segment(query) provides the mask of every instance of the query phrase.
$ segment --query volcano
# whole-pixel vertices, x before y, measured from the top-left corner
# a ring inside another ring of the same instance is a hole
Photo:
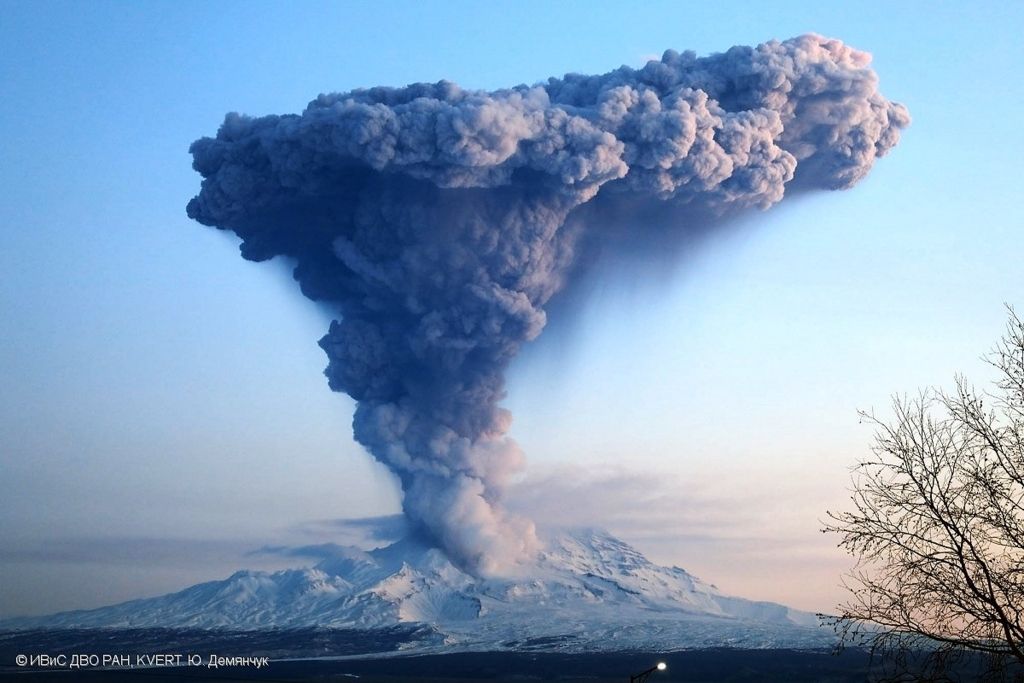
[[[717,647],[758,648],[822,648],[834,643],[834,633],[820,626],[817,616],[778,604],[729,596],[681,568],[656,565],[630,545],[599,529],[577,529],[547,535],[545,549],[515,577],[479,578],[460,570],[439,550],[409,538],[368,552],[349,546],[328,546],[326,558],[313,566],[274,572],[240,571],[223,580],[202,583],[171,594],[90,610],[0,621],[3,629],[204,629],[242,631],[309,628],[378,631],[405,628],[410,638],[398,648],[404,652],[507,651],[525,650],[578,651],[674,650]]]

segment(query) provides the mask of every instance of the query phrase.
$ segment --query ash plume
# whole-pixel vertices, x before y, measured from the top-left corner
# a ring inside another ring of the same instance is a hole
[[[411,523],[469,571],[492,574],[529,553],[537,542],[531,522],[506,512],[500,501],[511,476],[523,467],[523,455],[508,434],[511,417],[499,404],[504,395],[504,371],[523,343],[535,338],[545,326],[545,305],[579,269],[572,268],[581,241],[601,242],[603,229],[592,213],[574,211],[599,196],[607,206],[670,203],[712,216],[747,208],[766,208],[782,200],[787,187],[841,189],[853,186],[895,143],[910,120],[906,109],[879,94],[869,55],[831,39],[808,35],[703,57],[673,51],[639,69],[624,67],[599,76],[572,75],[496,91],[465,90],[450,82],[374,88],[318,96],[302,114],[256,117],[228,114],[216,135],[192,144],[193,166],[203,177],[201,192],[187,204],[188,215],[198,222],[237,233],[243,258],[259,262],[279,255],[295,260],[294,276],[307,298],[329,303],[339,315],[319,344],[328,355],[328,385],[355,398],[354,437],[398,476],[404,493],[403,508]]]

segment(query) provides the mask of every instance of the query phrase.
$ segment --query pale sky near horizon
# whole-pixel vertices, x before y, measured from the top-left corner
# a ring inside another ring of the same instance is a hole
[[[674,262],[594,275],[582,304],[525,349],[508,376],[512,431],[531,461],[518,503],[544,523],[570,508],[568,522],[604,525],[660,562],[678,565],[736,595],[827,612],[841,596],[840,573],[851,564],[818,529],[827,509],[843,505],[849,466],[866,451],[872,433],[857,422],[857,408],[885,410],[890,394],[950,382],[957,371],[982,381],[988,376],[980,358],[1002,332],[1005,301],[1024,309],[1024,221],[1020,218],[1024,47],[1024,3],[783,3],[441,2],[371,3],[7,2],[0,28],[0,156],[0,496],[0,617],[88,607],[174,590],[245,567],[282,566],[286,560],[248,554],[263,545],[331,541],[329,520],[392,514],[400,508],[396,483],[351,439],[352,400],[328,390],[319,340],[330,316],[300,295],[283,265],[243,262],[233,239],[188,220],[183,209],[201,181],[190,166],[189,143],[216,130],[228,110],[255,115],[298,112],[319,93],[447,78],[469,88],[498,88],[571,72],[602,73],[623,64],[637,66],[668,48],[706,53],[816,31],[872,53],[884,96],[907,105],[914,120],[900,144],[853,190],[802,196],[744,220]]]

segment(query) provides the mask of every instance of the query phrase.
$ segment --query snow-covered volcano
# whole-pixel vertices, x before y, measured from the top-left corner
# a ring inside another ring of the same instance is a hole
[[[0,622],[0,628],[207,628],[241,630],[306,627],[368,629],[423,625],[434,637],[416,640],[416,648],[455,650],[501,650],[535,648],[590,651],[716,647],[821,647],[833,643],[833,633],[819,626],[816,616],[777,604],[729,597],[680,568],[657,566],[629,545],[600,530],[578,530],[551,536],[535,565],[512,578],[479,579],[461,571],[440,551],[408,539],[370,552],[338,545],[328,557],[312,567],[274,572],[240,571],[223,580],[199,584],[176,593],[97,609]]]

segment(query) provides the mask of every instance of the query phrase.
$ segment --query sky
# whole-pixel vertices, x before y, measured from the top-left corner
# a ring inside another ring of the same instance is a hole
[[[872,53],[884,96],[907,105],[914,121],[896,148],[850,191],[809,194],[751,215],[669,263],[640,264],[626,273],[596,268],[573,311],[553,309],[548,330],[513,362],[505,405],[515,416],[512,431],[530,463],[509,504],[538,519],[605,526],[659,562],[678,565],[733,594],[827,612],[841,599],[840,576],[851,563],[819,529],[827,511],[844,505],[851,465],[866,452],[872,433],[858,422],[857,409],[886,410],[890,395],[950,381],[958,371],[982,383],[989,375],[980,357],[1000,336],[1007,302],[1024,308],[1024,226],[1019,215],[1024,6],[1019,3],[693,3],[531,2],[253,3],[7,2],[0,28],[0,156],[0,578],[0,617],[94,607],[226,576],[240,567],[275,568],[295,561],[251,552],[263,546],[344,540],[336,520],[391,515],[400,509],[398,484],[351,439],[352,400],[327,388],[319,346],[331,315],[298,294],[284,263],[253,264],[237,257],[237,240],[187,219],[184,206],[200,187],[187,150],[194,139],[213,134],[229,110],[255,115],[298,112],[319,93],[445,79],[469,88],[499,88],[571,72],[602,73],[623,64],[638,66],[669,48],[707,53],[816,31]]]

